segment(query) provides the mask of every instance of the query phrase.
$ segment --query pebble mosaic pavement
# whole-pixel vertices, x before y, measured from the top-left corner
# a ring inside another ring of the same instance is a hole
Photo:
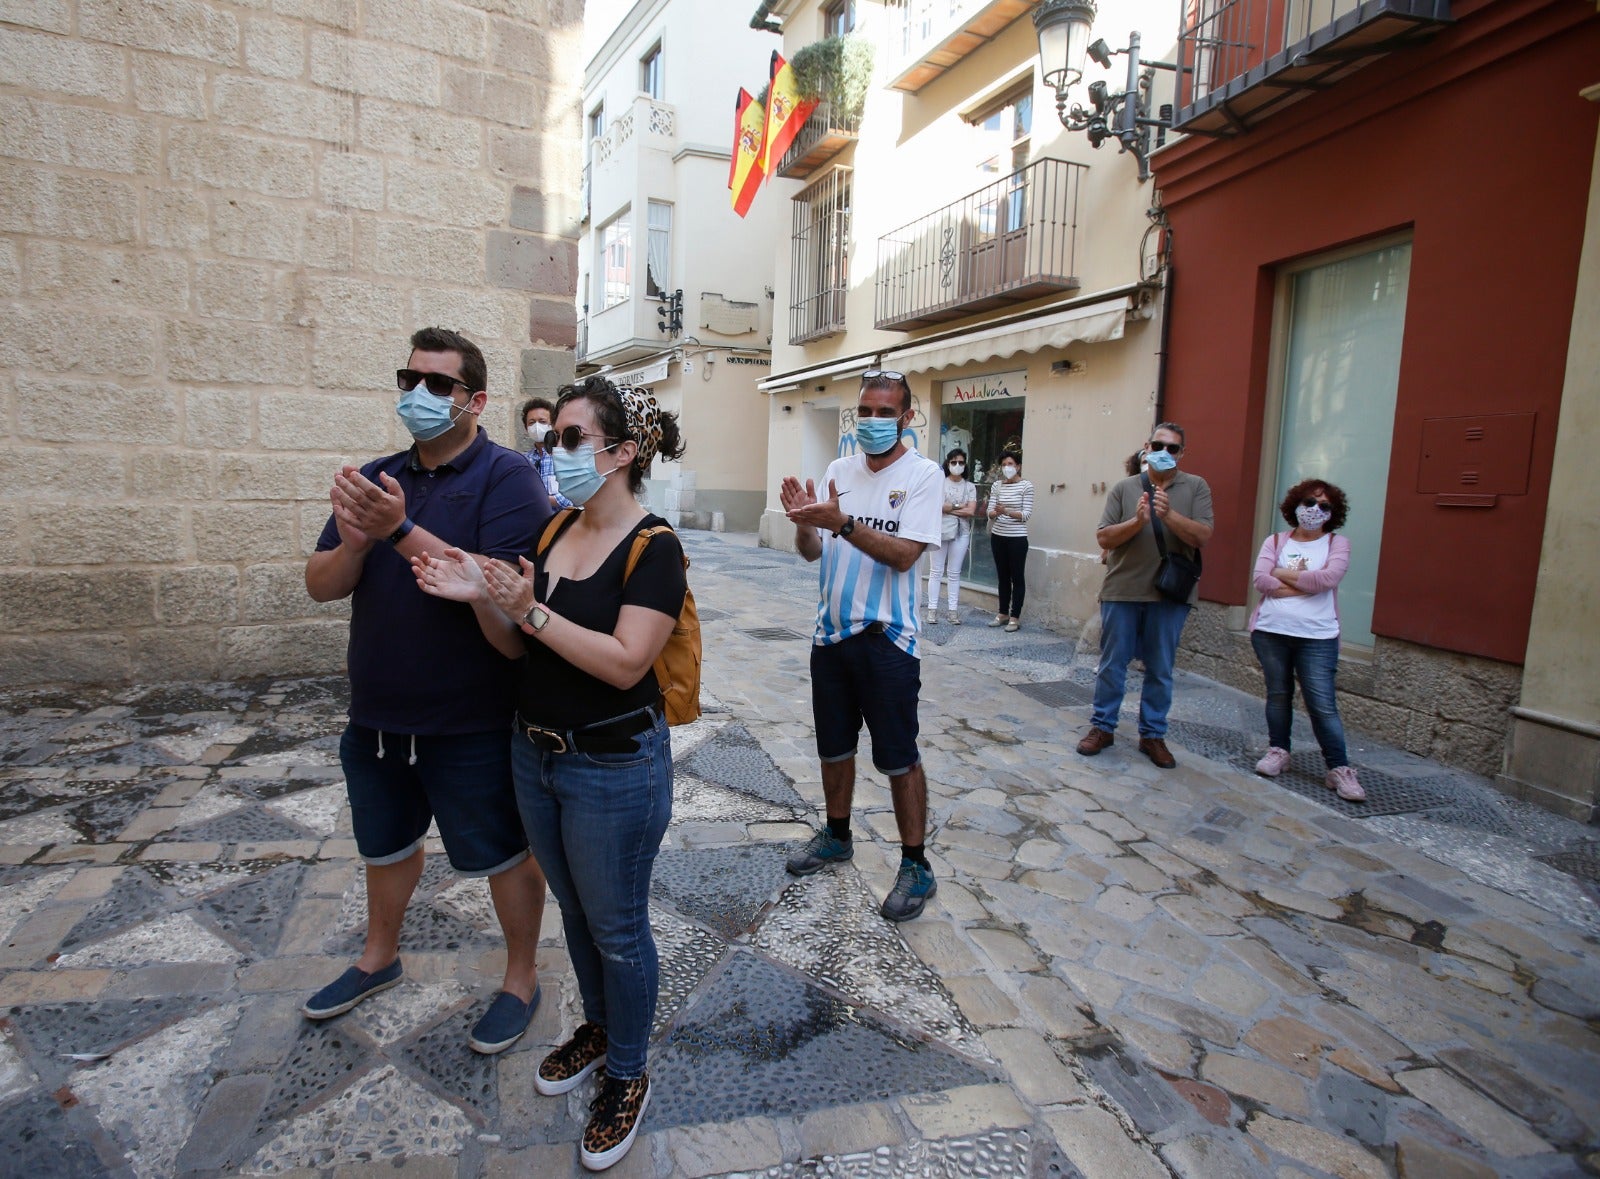
[[[1152,1177],[1557,1177],[1600,1174],[1600,840],[1595,832],[1503,798],[1485,783],[1391,748],[1351,741],[1374,804],[1359,808],[1327,794],[1304,717],[1291,770],[1275,785],[1249,773],[1260,746],[1260,703],[1194,676],[1181,676],[1171,733],[1180,768],[1162,774],[1121,743],[1091,763],[1071,751],[1086,722],[1094,653],[1055,633],[941,624],[927,632],[922,720],[940,893],[920,920],[895,928],[875,912],[896,866],[887,784],[865,772],[857,792],[858,857],[844,870],[792,881],[781,861],[821,808],[811,736],[806,641],[815,592],[813,571],[744,537],[687,533],[705,629],[707,716],[675,734],[675,812],[651,893],[663,975],[651,1066],[657,1090],[638,1145],[613,1175]],[[539,957],[546,999],[523,1043],[493,1059],[466,1050],[466,1031],[493,990],[503,957],[486,890],[431,855],[404,931],[405,982],[337,1020],[308,1024],[297,1006],[359,947],[365,900],[336,759],[345,688],[337,678],[0,695],[0,1159],[0,1171],[33,1177],[271,1175],[482,1177],[573,1174],[587,1091],[541,1099],[532,1069],[579,1019],[553,902]]]

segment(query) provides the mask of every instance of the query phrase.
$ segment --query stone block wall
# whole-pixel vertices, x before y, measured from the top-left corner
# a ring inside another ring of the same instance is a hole
[[[1418,755],[1491,777],[1500,773],[1522,677],[1521,666],[1441,650],[1379,636],[1369,661],[1342,660],[1338,678],[1339,708],[1347,727]],[[1179,652],[1179,666],[1262,697],[1265,689],[1241,610],[1202,602],[1190,613]]]
[[[343,666],[346,607],[314,604],[304,592],[302,569],[326,518],[328,489],[337,466],[399,449],[409,441],[394,415],[393,370],[406,361],[408,333],[428,323],[459,329],[481,345],[490,363],[490,432],[509,440],[519,398],[572,379],[580,135],[582,0],[32,0],[0,5],[0,375],[0,686],[318,672]]]

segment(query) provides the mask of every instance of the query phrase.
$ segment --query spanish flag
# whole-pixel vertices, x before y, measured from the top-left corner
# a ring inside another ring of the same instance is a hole
[[[734,210],[740,217],[745,217],[765,174],[763,163],[763,140],[766,121],[764,108],[748,91],[741,87],[736,102],[736,129],[730,168],[729,186]]]
[[[788,147],[803,126],[817,104],[815,100],[806,101],[801,98],[793,71],[785,60],[776,50],[771,55],[771,74],[768,97],[766,127],[766,151],[763,164],[765,172],[770,175],[778,165]]]

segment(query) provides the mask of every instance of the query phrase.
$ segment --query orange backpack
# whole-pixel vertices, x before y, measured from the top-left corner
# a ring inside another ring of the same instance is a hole
[[[652,666],[660,688],[663,709],[669,726],[689,724],[701,716],[699,697],[702,655],[701,635],[697,609],[692,591],[686,586],[684,602],[669,639]],[[674,532],[668,525],[640,529],[636,535],[625,566],[624,583],[632,573],[652,538],[659,533]],[[536,555],[542,555],[566,526],[575,509],[562,509],[545,529],[537,544]],[[683,563],[686,574],[690,564],[689,558],[683,553]]]

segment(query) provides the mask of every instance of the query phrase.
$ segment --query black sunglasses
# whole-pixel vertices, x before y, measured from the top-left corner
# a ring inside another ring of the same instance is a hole
[[[1167,451],[1175,456],[1180,454],[1183,449],[1183,443],[1176,443],[1156,441],[1152,441],[1147,444],[1147,451]]]
[[[416,370],[402,368],[396,371],[397,386],[401,391],[409,392],[415,389],[419,383],[424,384],[428,392],[438,397],[450,397],[456,385],[472,393],[470,386],[460,379],[439,373],[423,373]]]
[[[1306,497],[1301,504],[1302,507],[1314,507],[1331,508],[1331,501],[1321,500],[1314,497]]]
[[[570,452],[576,451],[585,437],[599,438],[603,440],[606,436],[602,434],[585,434],[578,425],[571,425],[558,432],[552,429],[545,434],[542,443],[545,450],[553,450],[558,444],[564,449]]]
[[[861,379],[864,384],[878,380],[884,380],[907,383],[907,378],[903,373],[893,370],[872,369],[864,371],[861,375]]]

